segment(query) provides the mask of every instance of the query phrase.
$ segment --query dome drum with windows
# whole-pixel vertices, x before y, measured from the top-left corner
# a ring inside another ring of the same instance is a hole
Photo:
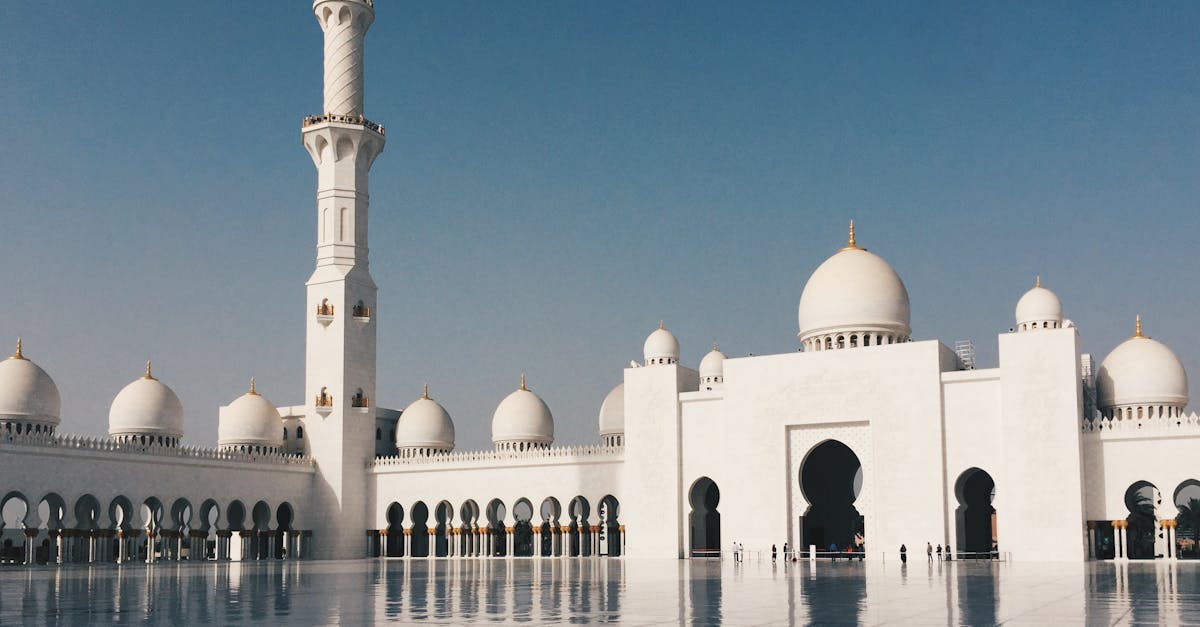
[[[520,387],[501,401],[494,413],[492,423],[492,439],[497,451],[517,452],[540,448],[550,448],[554,439],[554,426],[552,414],[544,401],[527,388],[524,374],[522,375]]]
[[[144,375],[123,388],[112,402],[109,415],[109,436],[115,440],[144,445],[177,446],[183,434],[184,420],[183,408],[177,395],[167,386],[153,376],[149,360]]]

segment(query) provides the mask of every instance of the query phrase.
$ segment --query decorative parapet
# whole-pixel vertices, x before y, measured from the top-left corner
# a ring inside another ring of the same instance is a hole
[[[385,136],[385,129],[383,125],[371,121],[360,115],[343,115],[327,113],[322,115],[307,116],[303,118],[302,128],[329,122],[362,126]]]
[[[101,437],[37,433],[27,434],[6,433],[0,439],[0,444],[6,444],[44,448],[103,452],[130,455],[145,455],[161,457],[229,462],[312,467],[314,463],[311,457],[299,456],[260,454],[223,450],[216,448],[189,446],[169,446],[154,444],[138,444]]]
[[[623,446],[586,445],[582,446],[553,447],[540,449],[536,448],[523,451],[507,451],[489,450],[433,453],[428,455],[406,457],[394,456],[376,458],[367,464],[369,469],[374,468],[424,466],[437,466],[451,464],[486,465],[491,464],[504,465],[514,463],[548,461],[559,463],[575,461],[612,460],[618,461],[623,458]]]
[[[1200,436],[1200,414],[1194,413],[1177,416],[1165,416],[1139,419],[1099,417],[1091,419],[1083,419],[1082,430],[1085,435],[1104,438],[1128,438]]]

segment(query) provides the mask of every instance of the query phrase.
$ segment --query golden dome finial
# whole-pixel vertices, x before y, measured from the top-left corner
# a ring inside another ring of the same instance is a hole
[[[145,372],[143,378],[153,380],[156,378],[152,374],[151,365],[151,361],[147,359]]]
[[[1142,324],[1141,321],[1140,314],[1137,314],[1135,318],[1135,338],[1143,338],[1147,337],[1143,334]]]
[[[664,330],[664,321],[660,319],[660,321],[658,329],[662,330],[663,328]]]
[[[842,250],[865,250],[865,249],[857,245],[856,241],[854,220],[852,218],[849,223],[848,239],[847,244]]]
[[[520,385],[519,390],[523,390],[527,391],[526,382],[526,378],[525,373],[522,373],[521,376],[520,381]]]
[[[715,340],[712,345],[712,349],[713,351],[717,351],[718,349],[718,344]]]
[[[1035,279],[1035,288],[1039,288],[1041,287],[1040,276],[1041,275],[1037,275]]]
[[[424,386],[422,398],[427,400],[430,399],[429,394],[429,387],[428,383],[425,383]]]
[[[258,395],[256,388],[256,382],[254,377],[251,377],[250,382],[249,395]]]
[[[18,337],[17,340],[15,353],[10,358],[20,360],[26,360],[22,353],[22,341],[20,337]]]

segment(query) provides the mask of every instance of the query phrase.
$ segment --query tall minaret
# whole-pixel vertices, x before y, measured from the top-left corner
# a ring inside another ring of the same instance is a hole
[[[374,454],[376,359],[376,287],[368,269],[368,172],[385,145],[384,128],[363,118],[363,46],[365,34],[374,19],[373,0],[315,0],[312,7],[324,34],[324,114],[304,118],[302,140],[317,168],[317,266],[307,283],[306,340],[306,441],[319,470],[310,505],[317,535],[312,546],[319,558],[354,558],[364,556],[367,507],[365,465]]]

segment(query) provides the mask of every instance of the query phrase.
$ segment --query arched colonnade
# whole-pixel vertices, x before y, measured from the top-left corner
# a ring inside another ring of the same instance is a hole
[[[395,501],[388,503],[382,511],[383,528],[368,531],[368,556],[381,558],[500,557],[560,557],[619,556],[623,554],[625,530],[619,519],[620,503],[613,495],[606,495],[593,502],[580,494],[564,501],[552,496],[543,498],[539,503],[522,496],[509,504],[498,498],[482,501],[469,499],[456,504],[448,500],[434,501],[415,501],[407,506]]]
[[[89,493],[69,499],[53,491],[35,499],[19,491],[10,491],[0,498],[0,564],[154,563],[160,561],[302,559],[311,555],[311,531],[295,529],[296,511],[288,501],[273,506],[262,500],[246,503],[236,499],[222,503],[209,497],[197,504],[186,498],[168,500],[153,496],[137,500],[121,494],[105,501]]]

